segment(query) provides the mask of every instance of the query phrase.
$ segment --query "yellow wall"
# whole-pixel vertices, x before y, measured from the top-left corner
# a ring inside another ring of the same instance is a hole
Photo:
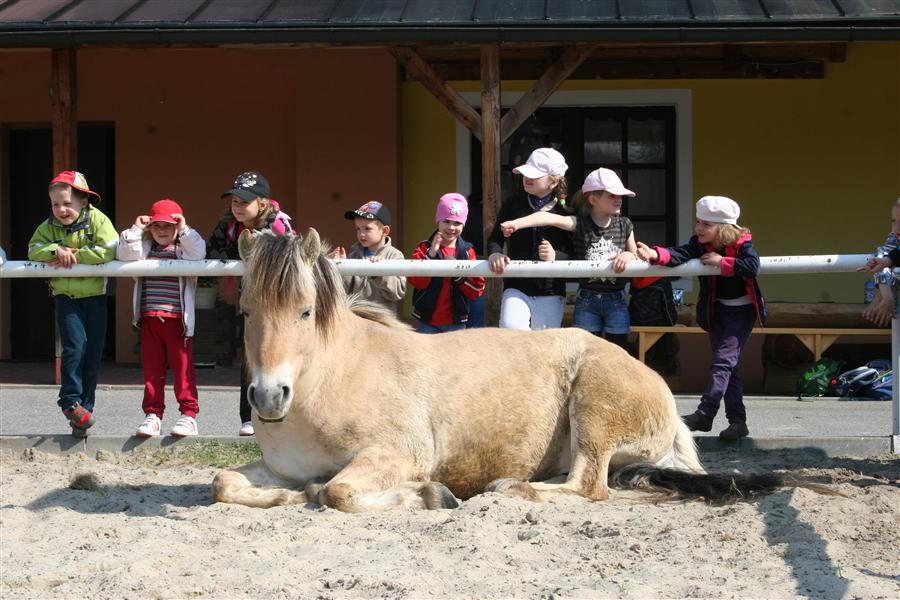
[[[854,43],[848,45],[847,61],[827,65],[824,80],[705,80],[568,82],[562,90],[691,89],[693,102],[693,200],[708,193],[732,196],[743,208],[742,222],[752,228],[756,245],[763,256],[785,255],[869,253],[883,241],[889,229],[889,207],[900,195],[900,43]],[[402,236],[407,247],[431,232],[435,200],[455,186],[455,124],[448,112],[417,83],[407,82],[401,85],[401,114],[404,174],[403,191],[406,226]],[[762,284],[768,300],[862,302],[864,275],[860,274],[764,276]],[[528,90],[531,82],[504,82],[503,91]],[[475,82],[453,84],[460,91],[477,91]]]

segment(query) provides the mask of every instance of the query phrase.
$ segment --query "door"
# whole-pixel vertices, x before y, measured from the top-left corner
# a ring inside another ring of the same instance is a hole
[[[48,128],[12,128],[8,130],[10,209],[11,228],[9,260],[23,260],[27,259],[28,243],[37,226],[51,215],[46,186],[52,178],[52,130]],[[55,353],[55,323],[53,302],[46,279],[15,279],[10,280],[10,336],[12,360],[31,361],[53,360]],[[115,213],[114,127],[110,124],[79,125],[78,132],[79,170],[85,174],[91,188],[101,194],[102,198],[99,208],[113,221]],[[104,359],[112,359],[115,355],[115,279],[110,277],[108,287],[108,323]]]

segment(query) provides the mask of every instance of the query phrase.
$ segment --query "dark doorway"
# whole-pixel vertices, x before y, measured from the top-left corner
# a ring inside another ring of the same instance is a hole
[[[38,225],[50,216],[49,200],[46,191],[47,185],[52,177],[52,133],[50,128],[16,128],[8,130],[10,207],[11,229],[9,255],[10,260],[26,260],[28,250],[28,243]],[[31,361],[53,360],[54,356],[54,308],[47,279],[14,279],[10,282],[10,330],[11,356],[12,360]],[[114,127],[110,124],[79,125],[78,132],[78,170],[84,173],[91,188],[101,194],[103,200],[98,206],[111,220],[115,220],[115,170]],[[108,324],[104,360],[115,357],[115,277],[108,280]]]

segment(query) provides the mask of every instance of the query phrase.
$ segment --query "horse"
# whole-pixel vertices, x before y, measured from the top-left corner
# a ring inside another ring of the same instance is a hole
[[[484,328],[429,335],[415,332],[388,310],[347,295],[339,272],[314,228],[302,236],[280,236],[266,232],[243,232],[238,249],[246,266],[239,306],[245,317],[245,350],[254,427],[263,458],[258,462],[219,472],[212,483],[214,501],[258,507],[314,503],[353,513],[393,508],[454,508],[459,501],[490,490],[538,501],[560,494],[573,494],[595,501],[609,498],[609,475],[618,485],[717,497],[769,490],[782,482],[773,475],[710,475],[702,467],[691,433],[678,416],[673,395],[663,379],[620,347],[577,328],[530,331]]]

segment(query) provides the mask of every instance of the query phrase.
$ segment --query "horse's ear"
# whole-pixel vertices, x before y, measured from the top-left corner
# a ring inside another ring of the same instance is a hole
[[[318,232],[313,228],[308,228],[307,232],[301,243],[301,247],[302,255],[307,264],[312,264],[317,260],[321,252],[321,241]]]
[[[240,235],[238,239],[238,247],[239,255],[242,260],[246,260],[250,255],[255,244],[255,240],[253,238],[254,234],[249,229],[245,229]]]

